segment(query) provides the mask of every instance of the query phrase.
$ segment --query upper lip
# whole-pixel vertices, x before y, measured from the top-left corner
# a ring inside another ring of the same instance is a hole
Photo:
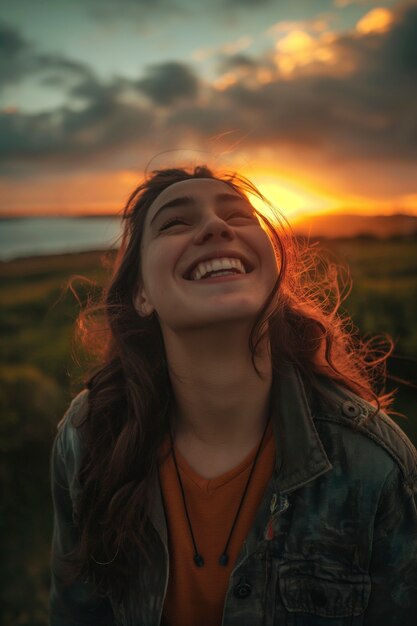
[[[183,278],[189,279],[193,271],[201,262],[208,261],[220,258],[236,258],[240,260],[245,268],[246,272],[249,272],[253,270],[253,266],[250,262],[242,253],[234,251],[228,250],[217,250],[212,252],[201,256],[194,260],[191,264],[185,271],[183,274]]]

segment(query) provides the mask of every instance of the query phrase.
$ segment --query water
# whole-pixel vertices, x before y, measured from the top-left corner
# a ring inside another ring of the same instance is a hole
[[[114,247],[121,232],[121,219],[116,217],[102,218],[28,218],[0,220],[0,260],[5,261],[20,257],[37,256],[52,254],[94,250],[101,250]]]

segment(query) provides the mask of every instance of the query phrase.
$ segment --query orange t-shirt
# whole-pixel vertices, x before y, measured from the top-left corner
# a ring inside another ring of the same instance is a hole
[[[242,545],[250,530],[273,470],[275,459],[275,442],[270,424],[228,548],[229,561],[227,566],[219,566],[219,558],[223,551],[255,458],[257,447],[235,468],[214,479],[204,479],[193,470],[177,449],[175,450],[178,467],[185,492],[187,505],[197,546],[205,561],[204,567],[197,567],[194,562],[194,550],[172,454],[161,456],[160,477],[167,518],[170,560],[169,578],[163,613],[163,622],[168,626],[216,626],[221,624],[225,597],[227,591],[229,578]],[[168,443],[164,451],[171,449]]]

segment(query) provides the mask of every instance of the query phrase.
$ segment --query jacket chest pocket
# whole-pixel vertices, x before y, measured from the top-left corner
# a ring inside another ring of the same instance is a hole
[[[283,609],[286,619],[283,623],[289,626],[360,626],[363,622],[363,616],[368,603],[371,587],[369,575],[333,564],[330,565],[308,561],[298,561],[291,563],[286,563],[279,568],[279,590]]]

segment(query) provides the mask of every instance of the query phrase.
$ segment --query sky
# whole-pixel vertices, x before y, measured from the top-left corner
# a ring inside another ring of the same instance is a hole
[[[142,181],[144,173],[165,167],[207,164],[219,171],[237,171],[251,179],[287,217],[297,219],[304,215],[339,211],[362,214],[417,213],[417,2],[386,0],[212,0],[208,3],[191,0],[2,0],[0,11],[0,215],[63,215],[120,212],[129,193]]]

